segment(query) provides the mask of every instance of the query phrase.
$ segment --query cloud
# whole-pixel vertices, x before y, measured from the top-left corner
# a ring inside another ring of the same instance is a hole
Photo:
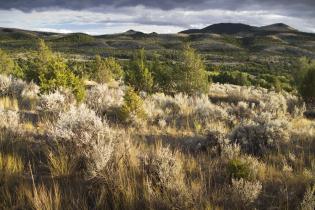
[[[174,33],[189,28],[200,28],[214,23],[225,22],[240,22],[258,26],[270,24],[278,22],[283,22],[301,30],[312,32],[315,30],[315,0],[301,0],[297,1],[293,0],[266,0],[262,1],[258,0],[155,0],[9,0],[0,0],[0,26],[5,27],[12,27],[36,30],[44,29],[46,31],[61,31],[84,32],[93,34],[112,33],[121,32],[130,29],[140,30],[146,32]]]
[[[79,10],[81,11],[66,9],[34,11],[26,13],[19,10],[0,10],[0,25],[3,27],[11,27],[35,30],[42,30],[56,32],[83,32],[93,34],[118,33],[131,29],[139,30],[145,32],[175,33],[188,28],[201,28],[214,23],[223,22],[240,22],[249,24],[259,26],[280,22],[288,23],[293,27],[303,30],[310,31],[314,30],[314,19],[306,19],[282,15],[264,10],[249,10],[237,11],[221,9],[207,9],[199,11],[183,9],[174,9],[166,11],[158,8],[150,8],[143,6],[135,6],[137,7],[109,8],[99,12],[87,10]]]
[[[61,8],[75,10],[80,10],[100,8],[111,7],[117,8],[122,7],[131,7],[140,5],[151,8],[156,8],[164,10],[171,10],[179,8],[192,10],[211,9],[237,10],[250,9],[278,9],[294,11],[301,11],[301,16],[304,13],[315,16],[314,12],[315,6],[315,0],[276,0],[278,1],[270,0],[219,0],[221,1],[215,0],[8,0],[0,0],[0,9],[17,9],[25,11],[30,11],[38,9]]]

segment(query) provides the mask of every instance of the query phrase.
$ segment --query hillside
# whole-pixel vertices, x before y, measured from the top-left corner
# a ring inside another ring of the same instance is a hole
[[[59,51],[73,54],[77,54],[85,56],[94,56],[95,54],[110,55],[114,55],[123,58],[129,57],[134,49],[145,48],[146,50],[159,52],[180,49],[183,42],[188,41],[199,51],[206,56],[210,63],[218,61],[210,57],[215,53],[219,53],[228,54],[235,61],[240,61],[240,55],[247,57],[252,55],[267,56],[273,56],[277,55],[282,57],[293,56],[304,56],[315,57],[315,34],[305,33],[301,32],[281,23],[260,27],[256,27],[238,23],[221,23],[208,26],[202,29],[191,29],[175,34],[159,34],[155,33],[147,34],[138,31],[130,30],[124,33],[108,35],[93,36],[81,33],[67,34],[63,34],[29,31],[16,29],[0,28],[0,47],[5,50],[22,52],[35,47],[35,40],[39,38],[45,39],[51,46]]]
[[[167,210],[254,209],[260,210],[275,209],[315,209],[315,111],[312,107],[315,101],[315,61],[300,56],[314,57],[314,34],[302,33],[282,23],[261,27],[230,23],[213,25],[200,30],[196,29],[176,34],[145,33],[133,30],[118,34],[94,36],[82,33],[61,34],[0,28],[0,209],[68,210],[73,209],[95,210],[100,209],[131,210],[142,209],[147,210],[163,209]]]
[[[204,59],[208,69],[212,69],[216,66],[220,66],[220,69],[224,71],[239,71],[246,72],[252,75],[265,74],[269,74],[290,77],[286,75],[295,69],[295,62],[297,58],[304,56],[315,58],[315,34],[302,32],[282,23],[275,24],[261,27],[257,27],[239,23],[221,23],[208,26],[202,29],[191,29],[174,34],[169,34],[145,33],[138,31],[130,30],[123,33],[102,35],[94,36],[82,33],[63,34],[43,32],[29,31],[16,29],[0,28],[0,48],[12,53],[16,57],[22,57],[30,50],[36,49],[36,40],[39,38],[43,39],[56,51],[58,51],[70,57],[74,57],[80,60],[89,60],[98,54],[104,57],[113,56],[123,62],[131,58],[134,54],[134,50],[144,48],[146,52],[148,59],[152,59],[156,54],[165,60],[169,58],[174,58],[173,53],[181,50],[183,43],[188,42],[201,54]]]

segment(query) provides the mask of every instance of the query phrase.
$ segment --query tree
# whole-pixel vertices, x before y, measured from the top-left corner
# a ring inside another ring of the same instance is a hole
[[[126,78],[126,82],[130,85],[134,87],[136,91],[139,91],[152,92],[153,87],[154,83],[152,74],[149,68],[150,68],[147,62],[144,49],[140,49],[138,53],[136,53],[134,57],[131,61],[128,68]]]
[[[195,50],[188,45],[185,45],[182,53],[180,57],[179,65],[178,66],[176,79],[177,85],[177,89],[178,91],[186,93],[190,95],[198,93],[203,93],[207,92],[209,82],[208,79],[207,73],[205,69],[205,66],[201,57],[197,54]]]
[[[279,92],[283,89],[282,88],[281,82],[278,77],[274,76],[272,80],[272,85],[274,89],[276,92]]]
[[[29,67],[27,70],[27,79],[35,82],[40,85],[41,92],[52,92],[58,89],[62,88],[66,88],[70,89],[75,96],[78,101],[83,100],[85,93],[84,86],[82,80],[73,74],[69,69],[64,59],[61,55],[53,53],[43,40],[39,40],[38,50],[35,55],[30,61]]]
[[[309,67],[305,76],[302,83],[301,84],[299,89],[300,91],[300,93],[305,101],[312,104],[315,102],[315,65]]]
[[[121,79],[123,76],[123,70],[121,66],[116,60],[115,58],[111,57],[103,59],[98,54],[95,58],[95,59],[93,62],[93,66],[94,78],[97,82],[102,83],[106,83],[111,81],[112,79],[117,80]]]
[[[311,104],[315,102],[315,61],[304,57],[298,60],[298,64],[294,72],[293,73],[294,81],[295,79],[295,84],[300,94],[307,103],[311,103]]]
[[[155,88],[154,86],[154,91],[158,91],[166,93],[172,93],[176,90],[174,90],[175,85],[174,76],[174,65],[169,62],[164,62],[160,61],[157,55],[155,55],[153,61],[151,65],[151,69],[154,80]]]
[[[293,71],[293,75],[295,82],[296,86],[299,88],[303,84],[304,80],[305,77],[308,72],[308,71],[311,66],[315,66],[315,61],[312,61],[312,60],[305,57],[301,57],[303,58],[298,59],[296,67],[294,73]]]
[[[131,122],[137,120],[143,120],[146,118],[146,114],[143,108],[143,101],[141,97],[132,89],[134,88],[128,88],[125,94],[124,98],[124,102],[118,113],[119,118],[124,122]]]
[[[22,77],[23,74],[21,69],[9,55],[4,51],[0,49],[0,74],[9,74],[13,75],[17,77]]]

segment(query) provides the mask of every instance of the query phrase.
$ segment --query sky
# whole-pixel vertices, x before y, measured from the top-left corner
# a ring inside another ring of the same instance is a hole
[[[18,28],[22,29],[65,33],[80,32],[96,35],[118,33],[131,29],[148,33],[152,32],[165,33],[176,33],[183,30],[194,28],[202,28],[215,23],[243,23],[255,26],[261,26],[276,23],[284,23],[302,31],[311,32],[315,32],[315,0],[0,0],[0,27]]]

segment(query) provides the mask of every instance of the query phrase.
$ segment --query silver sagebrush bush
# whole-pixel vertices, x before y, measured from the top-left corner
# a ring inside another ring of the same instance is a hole
[[[312,186],[308,187],[304,195],[303,200],[301,204],[301,209],[304,210],[311,210],[315,209],[315,184]]]
[[[261,192],[262,188],[262,186],[261,182],[257,181],[247,181],[241,178],[242,179],[236,180],[237,179],[232,179],[231,192],[232,190],[232,196],[235,201],[241,201],[245,207],[246,206],[247,206],[256,200]]]
[[[115,133],[109,128],[108,124],[96,115],[94,111],[89,109],[82,103],[79,107],[71,106],[69,111],[60,114],[59,118],[51,130],[51,135],[56,138],[72,142],[78,148],[82,150],[81,152],[92,162],[91,170],[94,174],[100,171],[105,168],[112,155],[113,149],[113,141],[115,137]]]
[[[86,98],[86,102],[89,107],[94,110],[99,114],[103,114],[110,109],[115,108],[121,107],[123,103],[123,100],[125,88],[124,86],[112,87],[110,87],[106,84],[98,84],[89,90]]]
[[[5,96],[9,94],[9,90],[12,82],[10,77],[3,75],[0,74],[0,96]]]
[[[161,189],[176,189],[182,184],[183,180],[182,165],[181,161],[176,158],[176,157],[169,148],[159,147],[155,152],[145,156],[141,158],[143,165],[144,169],[146,173],[151,181],[153,185]]]
[[[243,151],[247,152],[251,154],[261,155],[269,150],[274,151],[278,151],[280,145],[288,141],[290,136],[289,135],[289,128],[290,126],[288,121],[284,119],[273,119],[270,114],[264,113],[253,121],[247,122],[242,124],[238,126],[232,131],[231,138],[232,142],[240,145]]]
[[[228,115],[226,111],[220,107],[210,102],[207,95],[205,95],[190,97],[187,95],[181,93],[177,94],[173,97],[172,96],[168,96],[162,93],[157,93],[147,98],[144,103],[146,112],[151,123],[156,123],[160,121],[160,120],[164,120],[168,125],[174,122],[179,125],[187,124],[192,125],[197,122],[203,125],[208,121],[221,120],[227,119]]]
[[[55,93],[45,94],[41,95],[39,101],[39,107],[38,107],[40,111],[49,112],[54,112],[58,113],[64,111],[65,111],[66,101],[66,100],[65,96],[58,91],[53,92]]]
[[[20,118],[19,113],[15,111],[7,110],[0,109],[0,127],[14,130],[18,128],[20,120]]]

